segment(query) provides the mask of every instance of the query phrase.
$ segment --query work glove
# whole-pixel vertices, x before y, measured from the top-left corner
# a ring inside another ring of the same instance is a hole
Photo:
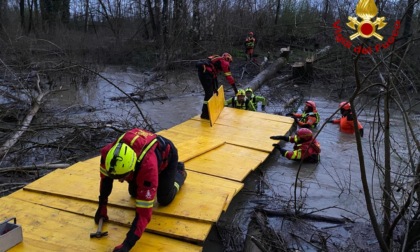
[[[129,248],[123,243],[119,245],[114,248],[113,252],[129,252],[130,248]]]
[[[101,197],[99,197],[99,205],[97,211],[96,211],[94,219],[96,224],[98,224],[101,217],[102,219],[103,217],[104,222],[109,220],[109,219],[107,215],[107,199],[101,199]]]
[[[270,139],[277,140],[289,141],[289,137],[288,136],[284,136],[281,135],[277,136],[270,136]]]
[[[279,144],[274,144],[271,146],[273,146],[280,151],[280,152],[283,157],[287,151],[288,150],[283,149]]]

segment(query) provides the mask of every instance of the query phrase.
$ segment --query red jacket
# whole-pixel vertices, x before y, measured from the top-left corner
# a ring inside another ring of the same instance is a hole
[[[157,135],[145,130],[135,128],[125,133],[119,141],[129,145],[136,152],[138,160],[135,169],[125,180],[130,183],[134,181],[137,186],[136,193],[136,216],[132,224],[135,236],[140,238],[151,218],[153,205],[157,190],[158,184],[158,176],[160,172],[166,168],[168,156],[170,151],[170,147],[168,144],[161,154],[161,164],[158,168],[158,158],[155,151],[159,143],[156,141]],[[105,168],[105,161],[107,153],[118,140],[113,143],[106,145],[101,151],[101,181],[100,192],[102,197],[107,197],[110,195],[112,188],[112,183],[110,184],[111,188],[104,188],[110,183],[102,183],[107,176],[107,172]],[[140,157],[144,154],[143,158]]]
[[[211,64],[209,65],[205,65],[206,69],[206,71],[213,74],[214,78],[217,78],[217,75],[221,72],[223,72],[229,84],[231,85],[235,84],[235,81],[232,75],[230,68],[230,63],[220,56],[210,56]]]
[[[320,158],[319,155],[321,152],[320,146],[319,142],[315,139],[313,139],[309,141],[301,143],[299,142],[298,141],[296,136],[293,136],[289,137],[289,142],[294,143],[295,143],[293,150],[294,151],[286,151],[284,155],[284,156],[290,160],[297,160],[297,161],[301,160],[309,162],[318,162]]]

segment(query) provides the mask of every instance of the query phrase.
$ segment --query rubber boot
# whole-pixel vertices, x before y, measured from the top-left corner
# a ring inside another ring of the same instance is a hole
[[[202,112],[200,117],[203,119],[205,119],[209,120],[209,117],[208,108],[207,104],[203,104],[202,108]]]

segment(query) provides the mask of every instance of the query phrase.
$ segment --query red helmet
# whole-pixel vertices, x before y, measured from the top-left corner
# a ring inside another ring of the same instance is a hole
[[[254,34],[252,31],[248,33],[249,36],[253,36]]]
[[[346,110],[351,110],[351,106],[349,102],[341,102],[339,106],[341,109]]]
[[[230,62],[234,61],[233,60],[232,56],[228,53],[227,54],[226,52],[222,54],[222,56],[226,61]]]
[[[313,134],[311,130],[306,128],[300,128],[296,133],[297,136],[299,141],[302,142],[306,142],[312,140],[313,136]]]
[[[316,109],[316,105],[314,101],[309,101],[311,100],[307,101],[306,101],[305,105],[312,108],[314,112]]]

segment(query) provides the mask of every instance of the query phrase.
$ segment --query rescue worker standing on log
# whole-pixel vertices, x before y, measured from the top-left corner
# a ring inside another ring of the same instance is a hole
[[[228,53],[223,53],[221,57],[217,55],[209,56],[205,61],[201,61],[196,65],[198,69],[198,76],[203,87],[205,94],[204,100],[202,108],[201,119],[209,119],[208,107],[207,105],[208,101],[213,95],[213,93],[217,93],[218,85],[217,75],[221,72],[223,72],[225,76],[228,83],[233,87],[235,94],[238,92],[235,82],[230,69],[230,64],[233,60],[232,56]]]
[[[346,133],[350,134],[354,134],[355,132],[353,115],[351,111],[351,107],[350,103],[346,102],[341,102],[339,106],[340,107],[341,117],[340,119],[330,120],[326,122],[330,123],[339,124],[340,128],[340,131]],[[358,121],[357,120],[358,129],[360,133],[361,137],[363,137],[363,125]]]
[[[298,113],[294,113],[286,114],[286,116],[293,116],[291,117],[295,119],[295,121],[300,128],[315,128],[319,122],[320,121],[320,117],[318,112],[316,106],[315,102],[308,100],[305,104],[304,111],[302,114]]]
[[[247,58],[247,60],[251,60],[253,58],[255,45],[256,44],[256,40],[254,36],[253,32],[249,32],[248,35],[245,40],[245,51]]]
[[[262,111],[265,111],[265,107],[267,104],[266,98],[262,96],[259,96],[254,94],[252,89],[251,88],[247,88],[245,91],[247,99],[249,99],[252,103],[255,109],[257,109],[258,105],[258,102],[261,102],[261,107]]]
[[[256,111],[255,107],[254,106],[250,100],[246,98],[245,92],[243,89],[239,89],[236,95],[236,96],[233,97],[225,101],[225,106],[229,106],[230,105],[234,108],[235,108],[252,111]]]
[[[296,133],[296,135],[290,136],[271,136],[270,139],[277,140],[281,140],[295,144],[292,151],[285,150],[278,143],[272,145],[280,151],[281,155],[285,157],[290,160],[300,161],[312,163],[317,163],[320,159],[320,155],[321,151],[319,142],[313,138],[313,134],[311,130],[306,128],[300,128]]]
[[[122,252],[129,251],[141,237],[145,229],[151,218],[155,196],[157,196],[158,203],[162,206],[170,204],[183,184],[187,176],[183,163],[178,162],[178,153],[176,148],[171,141],[163,137],[142,129],[135,128],[127,132],[121,136],[114,142],[107,145],[101,149],[100,174],[100,187],[99,206],[95,215],[95,221],[97,224],[102,217],[104,221],[108,221],[107,208],[108,198],[111,193],[115,178],[121,182],[127,181],[129,194],[136,199],[136,213],[130,229],[123,243],[113,249],[114,252]]]

